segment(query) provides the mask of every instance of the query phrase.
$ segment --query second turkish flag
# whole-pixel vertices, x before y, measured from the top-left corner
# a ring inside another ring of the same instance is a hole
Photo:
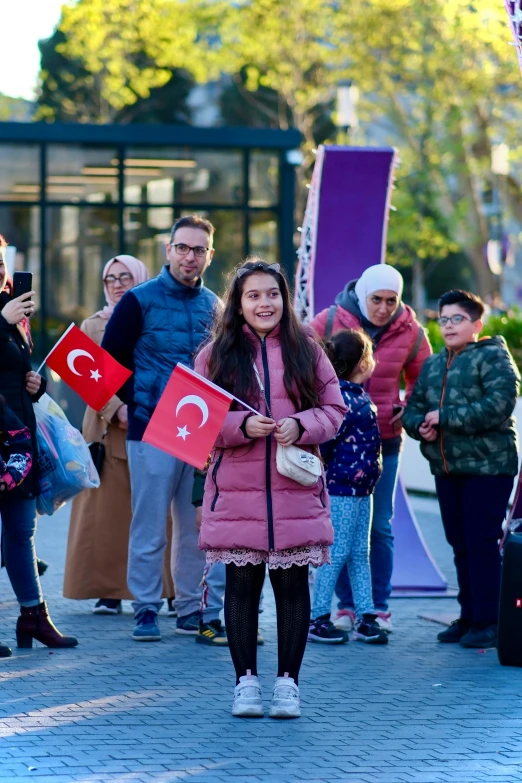
[[[216,440],[232,401],[233,397],[217,386],[183,365],[178,363],[172,374],[143,436],[144,441],[200,469],[204,467]]]
[[[46,364],[92,408],[98,412],[102,409],[132,375],[131,371],[121,365],[106,351],[98,345],[75,325],[71,324],[46,358]]]

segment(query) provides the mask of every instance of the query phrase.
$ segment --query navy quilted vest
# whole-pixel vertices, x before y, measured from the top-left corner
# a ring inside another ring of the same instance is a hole
[[[209,336],[213,321],[218,298],[214,293],[202,285],[201,279],[195,287],[186,286],[173,279],[168,266],[164,266],[159,276],[132,289],[133,294],[139,302],[143,318],[142,332],[134,351],[135,372],[134,377],[134,388],[135,416],[148,422],[161,396],[173,370],[178,362],[191,366],[198,348]]]

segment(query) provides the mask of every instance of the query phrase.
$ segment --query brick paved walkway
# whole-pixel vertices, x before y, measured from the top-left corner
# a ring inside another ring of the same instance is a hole
[[[42,581],[55,620],[63,630],[77,634],[82,644],[75,650],[53,652],[43,647],[22,651],[0,661],[0,783],[33,777],[41,783],[105,783],[109,781],[212,783],[288,783],[292,781],[345,781],[352,783],[522,782],[522,671],[499,667],[495,650],[482,653],[437,644],[433,639],[440,626],[418,619],[419,612],[453,612],[457,605],[453,599],[397,599],[392,606],[396,629],[387,647],[370,648],[353,642],[339,648],[308,645],[301,680],[304,717],[297,721],[239,720],[230,716],[233,671],[228,652],[196,645],[193,639],[174,635],[174,621],[165,616],[160,620],[164,639],[161,644],[136,644],[129,637],[133,622],[129,609],[120,617],[102,617],[89,614],[93,602],[81,604],[60,597],[68,512],[63,511],[54,518],[40,521],[38,553],[52,564]],[[445,573],[451,574],[451,557],[440,535],[440,523],[433,500],[417,499],[413,502],[431,547]],[[260,671],[268,704],[276,663],[275,623],[270,587],[266,610],[260,620],[266,643],[260,650]],[[4,573],[0,577],[0,638],[13,644],[17,609]]]

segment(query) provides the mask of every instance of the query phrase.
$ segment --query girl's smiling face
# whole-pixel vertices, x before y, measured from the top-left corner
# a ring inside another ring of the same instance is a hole
[[[264,337],[278,325],[283,315],[283,300],[277,279],[274,275],[262,272],[255,272],[245,278],[242,289],[240,314],[244,317],[247,324],[257,333],[260,338]]]

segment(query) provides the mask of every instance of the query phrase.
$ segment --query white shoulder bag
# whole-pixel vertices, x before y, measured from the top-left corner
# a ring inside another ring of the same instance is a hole
[[[276,464],[278,472],[282,475],[291,479],[304,486],[312,486],[316,484],[322,472],[321,460],[313,454],[301,449],[294,445],[284,446],[278,443],[276,451]],[[257,367],[254,363],[254,369],[256,376],[266,408],[269,417],[273,418],[265,393],[265,390]]]

